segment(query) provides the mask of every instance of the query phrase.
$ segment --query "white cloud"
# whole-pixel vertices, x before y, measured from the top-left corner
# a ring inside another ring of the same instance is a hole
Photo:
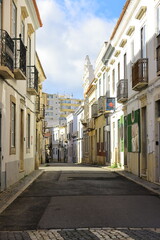
[[[95,61],[103,42],[107,40],[116,21],[112,20],[112,21],[100,18],[94,14],[95,2],[90,0],[66,0],[58,2],[58,0],[37,0],[38,5],[43,24],[43,28],[39,29],[37,35],[37,49],[43,66],[48,79],[45,84],[45,91],[54,93],[55,92],[63,92],[74,93],[74,96],[82,96],[82,81],[84,60],[86,55],[89,55],[93,63]]]

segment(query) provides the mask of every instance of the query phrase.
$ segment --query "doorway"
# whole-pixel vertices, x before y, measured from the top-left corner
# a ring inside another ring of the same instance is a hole
[[[0,110],[0,191],[1,189],[1,162],[2,156],[1,151],[2,153],[2,148],[1,135],[2,125],[1,127],[2,123],[2,117],[1,108]]]
[[[121,128],[122,128],[121,124],[121,120],[119,118],[118,121],[118,156],[117,163],[120,164],[121,164],[121,153],[120,155],[121,149]]]
[[[19,170],[22,171],[24,170],[24,111],[25,110],[21,109],[20,114],[20,161]]]
[[[107,141],[106,148],[106,158],[107,156],[106,162],[109,163],[110,163],[110,131],[106,131],[106,143]]]
[[[158,175],[157,173],[158,177],[158,181],[160,184],[160,122],[158,122]]]
[[[127,136],[128,138],[127,129],[127,116],[125,116],[124,119],[124,167],[127,167],[127,153],[128,149],[127,148],[127,140],[128,142]]]
[[[146,107],[143,107],[141,110],[141,129],[142,137],[141,141],[142,147],[141,164],[141,175],[146,175],[147,167],[147,112]]]

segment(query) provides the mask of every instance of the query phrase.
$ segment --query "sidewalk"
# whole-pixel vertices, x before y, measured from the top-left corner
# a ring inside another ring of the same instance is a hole
[[[145,180],[131,173],[124,170],[118,169],[118,168],[102,167],[103,169],[112,171],[117,173],[122,176],[123,176],[132,181],[138,184],[155,193],[156,194],[160,195],[160,184],[153,183]]]
[[[14,184],[4,191],[0,193],[0,213],[1,213],[17,198],[27,187],[43,173],[43,170],[36,170],[31,173],[23,178],[21,180]]]

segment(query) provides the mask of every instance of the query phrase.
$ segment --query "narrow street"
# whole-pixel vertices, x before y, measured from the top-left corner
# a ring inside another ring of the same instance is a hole
[[[156,233],[150,230],[152,228],[160,228],[160,200],[158,196],[135,183],[132,182],[114,172],[108,171],[101,168],[78,165],[71,166],[66,164],[61,166],[55,165],[45,167],[45,172],[16,199],[0,216],[0,240],[15,239],[21,240],[34,239],[43,239],[47,240],[54,239],[91,239],[93,240],[102,239],[160,239],[160,233]]]

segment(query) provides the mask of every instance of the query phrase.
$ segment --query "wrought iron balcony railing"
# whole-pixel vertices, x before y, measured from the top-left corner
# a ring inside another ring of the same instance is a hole
[[[91,131],[95,129],[95,125],[94,118],[90,118],[88,124],[88,130]]]
[[[143,58],[141,59],[140,59],[133,65],[132,70],[132,89],[136,91],[139,91],[148,85],[148,58]]]
[[[40,109],[40,119],[44,119],[45,117],[45,106],[43,105]]]
[[[117,87],[117,101],[118,103],[122,103],[128,100],[128,79],[122,79],[118,82]]]
[[[38,93],[38,71],[36,67],[34,66],[27,66],[27,82],[28,80],[27,85],[28,86],[27,90],[30,94],[35,95]]]
[[[91,114],[92,118],[94,118],[98,116],[98,105],[99,104],[95,103],[93,105],[92,103],[91,110]]]
[[[10,36],[9,35],[5,30],[0,29],[0,75],[4,77],[5,78],[14,78],[13,72],[14,62],[14,43]]]
[[[39,114],[40,112],[40,99],[39,95],[36,96],[35,109],[36,113]]]
[[[98,111],[99,113],[103,113],[106,109],[106,96],[100,96],[98,99]]]
[[[88,119],[89,115],[89,100],[90,99],[86,98],[84,104],[84,114],[86,119]]]
[[[85,117],[86,118],[81,118],[80,120],[82,124],[82,125],[86,127],[87,125],[87,118]]]
[[[23,43],[21,39],[21,34],[19,38],[13,38],[14,44],[14,72],[16,79],[23,80],[27,79],[26,78],[25,75],[26,77],[26,48]]]

